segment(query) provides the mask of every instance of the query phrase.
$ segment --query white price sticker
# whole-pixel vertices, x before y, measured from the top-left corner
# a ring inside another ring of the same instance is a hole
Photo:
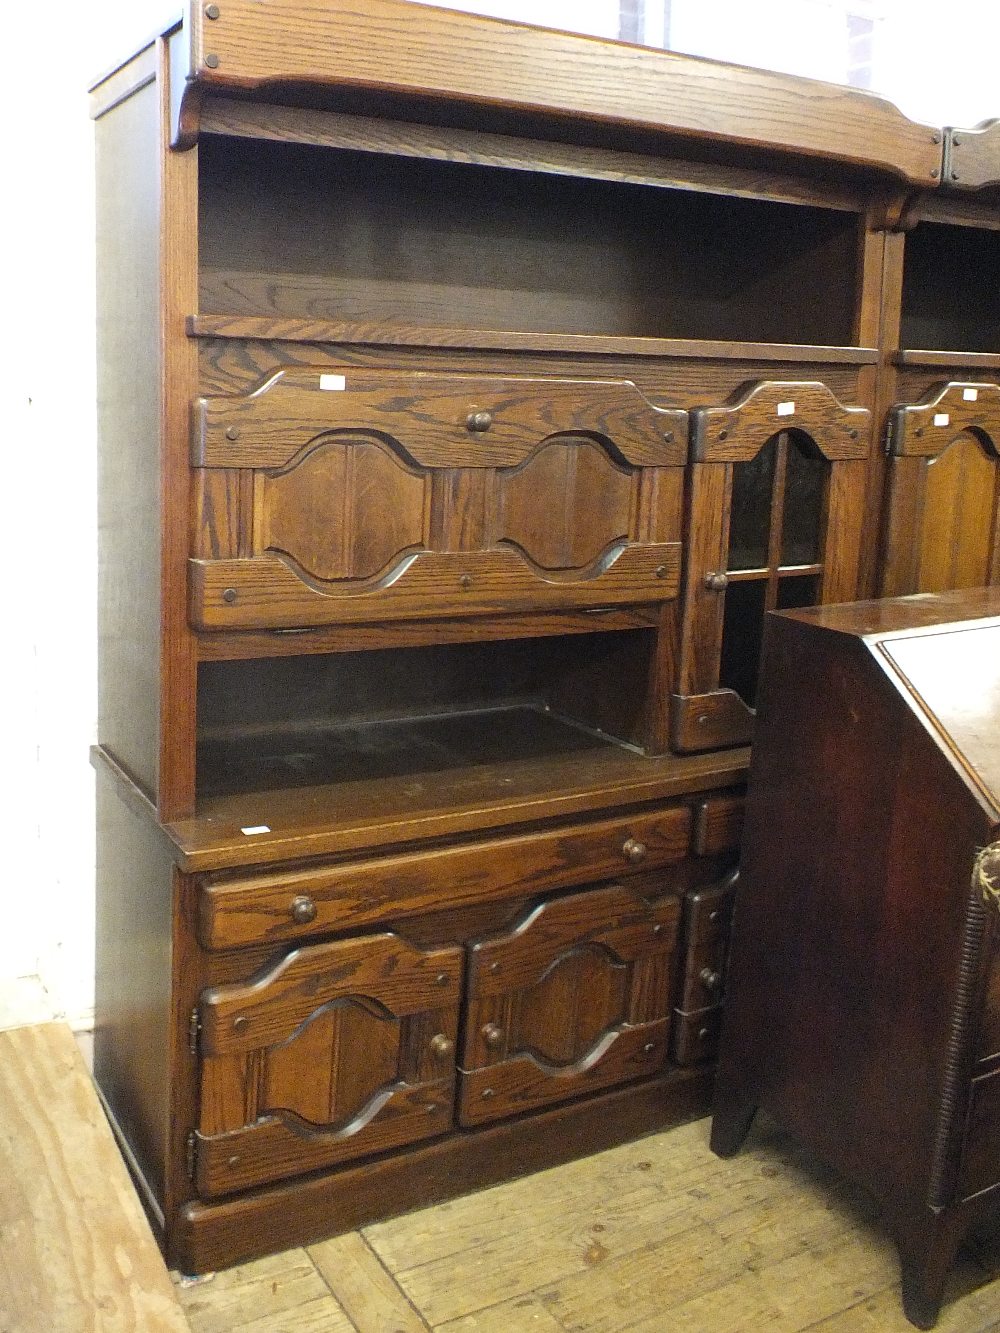
[[[250,826],[240,828],[241,833],[247,836],[251,836],[269,833],[271,831],[270,826],[264,825]]]
[[[963,390],[963,401],[970,401],[974,402],[978,400],[978,390],[973,388],[967,388]]]
[[[320,389],[326,391],[344,391],[346,388],[346,376],[334,374],[321,374],[319,382]]]
[[[935,413],[933,419],[933,425],[936,427],[947,427],[950,423],[950,416],[946,413]]]
[[[776,410],[779,417],[784,416],[789,416],[795,414],[795,403],[792,401],[779,403]]]

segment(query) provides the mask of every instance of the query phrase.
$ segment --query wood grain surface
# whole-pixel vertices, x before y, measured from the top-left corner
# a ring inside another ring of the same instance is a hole
[[[190,8],[196,81],[206,89],[252,88],[277,79],[329,87],[375,88],[414,97],[428,94],[488,106],[639,125],[692,138],[718,137],[744,146],[851,162],[928,185],[939,178],[942,152],[941,131],[909,122],[895,107],[881,99],[832,85],[574,35],[387,0],[368,0],[362,8],[349,0],[268,0],[229,0],[218,19],[208,20],[200,3]]]
[[[0,1033],[0,1292],[0,1328],[8,1333],[187,1333],[188,1326],[177,1302],[164,1265],[69,1028],[50,1024]]]

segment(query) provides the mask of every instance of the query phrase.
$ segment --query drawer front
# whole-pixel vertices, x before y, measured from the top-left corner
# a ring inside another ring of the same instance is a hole
[[[200,1004],[200,1112],[195,1144],[195,1180],[200,1196],[211,1198],[408,1144],[445,1132],[451,1126],[463,953],[459,947],[421,950],[389,932],[292,951],[263,975],[204,992]]]
[[[697,1064],[713,1058],[717,1053],[721,1029],[723,1009],[720,1004],[700,1010],[686,1013],[675,1009],[672,1022],[672,1060],[679,1065]]]
[[[199,939],[207,949],[229,949],[363,927],[396,915],[471,905],[518,894],[572,886],[582,881],[616,877],[631,870],[654,869],[679,862],[689,853],[691,807],[679,806],[474,843],[281,874],[201,881],[198,900]]]
[[[519,1113],[657,1071],[666,1063],[672,964],[679,918],[679,901],[671,896],[650,903],[622,884],[541,902],[509,931],[471,946],[467,977],[468,1006],[462,1055],[458,1106],[460,1123],[470,1126]]]
[[[677,1064],[695,1063],[715,1056],[720,1029],[732,915],[738,872],[733,871],[718,883],[687,894],[684,904],[679,973],[678,997],[673,1018],[672,1057]]]
[[[483,377],[348,368],[339,373],[297,367],[281,370],[250,395],[200,399],[195,405],[193,450],[199,515],[190,575],[192,621],[202,629],[288,627],[664,601],[679,591],[680,474],[686,455],[686,414],[651,405],[631,382]]]

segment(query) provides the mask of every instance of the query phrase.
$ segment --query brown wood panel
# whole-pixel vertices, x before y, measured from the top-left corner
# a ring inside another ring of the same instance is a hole
[[[696,803],[693,810],[692,850],[698,855],[712,855],[739,848],[745,809],[745,798],[741,795],[716,797]]]
[[[924,524],[914,534],[917,546],[917,589],[934,593],[945,589],[983,586],[991,582],[996,536],[996,512],[1000,479],[1000,469],[995,455],[970,433],[963,433],[956,438],[935,458],[927,462],[924,483]]]
[[[198,1135],[196,1142],[196,1182],[200,1198],[212,1199],[309,1171],[336,1166],[360,1157],[375,1156],[441,1135],[449,1130],[454,1078],[443,1083],[393,1088],[374,1119],[368,1118],[364,1107],[358,1123],[349,1126],[347,1132],[314,1132],[308,1135],[276,1118],[264,1116],[245,1128],[228,1134]]]
[[[893,454],[904,456],[932,457],[940,453],[944,445],[962,431],[973,431],[997,452],[1000,439],[1000,385],[990,382],[949,382],[936,384],[919,404],[897,406],[892,414],[891,441]]]
[[[947,131],[945,178],[949,186],[959,190],[974,190],[1000,182],[1000,121],[992,119],[970,128],[952,128]]]
[[[554,434],[584,434],[608,441],[633,466],[680,465],[686,460],[686,413],[653,406],[630,382],[481,377],[345,367],[343,376],[291,367],[279,371],[266,383],[247,396],[199,399],[195,407],[193,462],[199,466],[284,468],[322,432],[373,432],[391,437],[404,457],[423,467],[514,467],[524,464],[539,443]]]
[[[577,355],[603,355],[718,360],[860,365],[876,363],[878,350],[869,346],[832,346],[650,337],[604,336],[570,333],[483,329],[437,325],[422,326],[402,321],[383,324],[249,314],[207,313],[187,318],[187,327],[190,337],[275,342],[380,345],[505,351],[549,351]]]
[[[277,556],[257,556],[246,560],[190,561],[192,621],[201,629],[297,626],[331,622],[369,622],[387,617],[472,616],[519,611],[668,600],[677,595],[680,571],[680,543],[632,544],[613,546],[588,570],[569,578],[533,566],[511,548],[454,553],[420,552],[408,557],[385,579],[343,592],[326,583],[321,590],[307,582]]]
[[[679,900],[669,895],[652,904],[622,884],[538,903],[506,933],[476,942],[469,951],[468,1006],[459,1093],[459,1119],[464,1126],[513,1114],[658,1070],[665,1058],[671,985],[670,970],[680,912]]]
[[[464,621],[427,618],[416,621],[375,622],[370,624],[321,626],[251,631],[213,631],[199,636],[199,660],[204,662],[251,660],[374,649],[416,647],[469,642],[469,627]],[[551,612],[532,612],[497,615],[476,621],[476,639],[482,643],[612,631],[657,628],[662,617],[658,604],[641,606],[607,607]]]
[[[863,192],[826,179],[821,186],[805,177],[734,165],[600,148],[428,124],[379,119],[300,107],[271,105],[210,95],[205,99],[200,122],[201,133],[221,134],[440,160],[614,181],[800,203],[821,203],[823,207],[861,212],[864,202]]]
[[[199,936],[206,949],[226,949],[269,941],[304,938],[331,929],[349,930],[371,924],[390,913],[395,917],[440,908],[456,908],[547,888],[567,887],[585,877],[594,880],[620,875],[632,868],[653,869],[680,861],[687,854],[692,813],[685,804],[663,810],[641,811],[597,821],[473,843],[325,867],[306,867],[263,875],[208,879],[200,884]],[[623,850],[628,843],[633,856],[641,844],[643,856],[633,862]]]
[[[735,691],[728,689],[717,689],[685,696],[675,695],[671,701],[671,746],[680,753],[687,753],[739,744],[748,744],[753,736],[754,712]]]
[[[457,1004],[461,983],[461,953],[458,949],[419,950],[391,932],[311,946],[291,953],[250,983],[216,988],[204,993],[200,1006],[201,1028],[200,1048],[204,1056],[245,1053],[284,1039],[311,1016],[320,1005],[342,997],[372,995],[398,1018],[449,1002]]]
[[[412,10],[398,0],[371,0],[362,13],[340,4],[276,0],[265,16],[248,0],[232,0],[217,20],[207,20],[201,7],[191,7],[193,62],[198,86],[223,92],[281,79],[335,87],[372,87],[410,97],[434,94],[481,105],[632,124],[697,138],[722,137],[736,144],[852,162],[928,184],[938,179],[941,164],[940,131],[910,123],[888,102],[826,84],[445,11]],[[333,23],[339,33],[335,61],[317,36]]]
[[[47,1024],[0,1033],[0,1167],[4,1183],[0,1196],[0,1228],[4,1237],[0,1299],[0,1327],[21,1333],[50,1333],[56,1329],[113,1328],[119,1333],[185,1333],[189,1328],[72,1034],[64,1024]]]
[[[755,384],[727,406],[698,408],[692,415],[691,456],[701,462],[741,462],[754,458],[766,441],[780,431],[802,430],[813,439],[823,456],[830,461],[867,457],[871,443],[871,413],[867,408],[847,406],[838,400],[826,384],[819,382],[776,381]]]
[[[359,439],[350,442],[328,438],[317,443],[282,471],[254,472],[256,498],[252,551],[285,555],[307,577],[326,582],[338,580],[367,580],[385,571],[404,554],[426,547],[428,539],[429,479],[382,442]]]

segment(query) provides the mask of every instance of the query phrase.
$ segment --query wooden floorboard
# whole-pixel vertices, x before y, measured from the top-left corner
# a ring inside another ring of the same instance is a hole
[[[725,1163],[709,1152],[707,1119],[545,1172],[224,1274],[180,1293],[194,1333],[326,1333],[618,1333],[806,1333],[910,1333],[901,1311],[897,1256],[875,1206],[765,1122],[754,1128],[745,1150]],[[949,1280],[939,1333],[983,1333],[1000,1327],[1000,1234],[967,1246]]]
[[[186,1333],[187,1326],[159,1252],[69,1027],[55,1022],[0,1032],[0,1330],[4,1333]]]

